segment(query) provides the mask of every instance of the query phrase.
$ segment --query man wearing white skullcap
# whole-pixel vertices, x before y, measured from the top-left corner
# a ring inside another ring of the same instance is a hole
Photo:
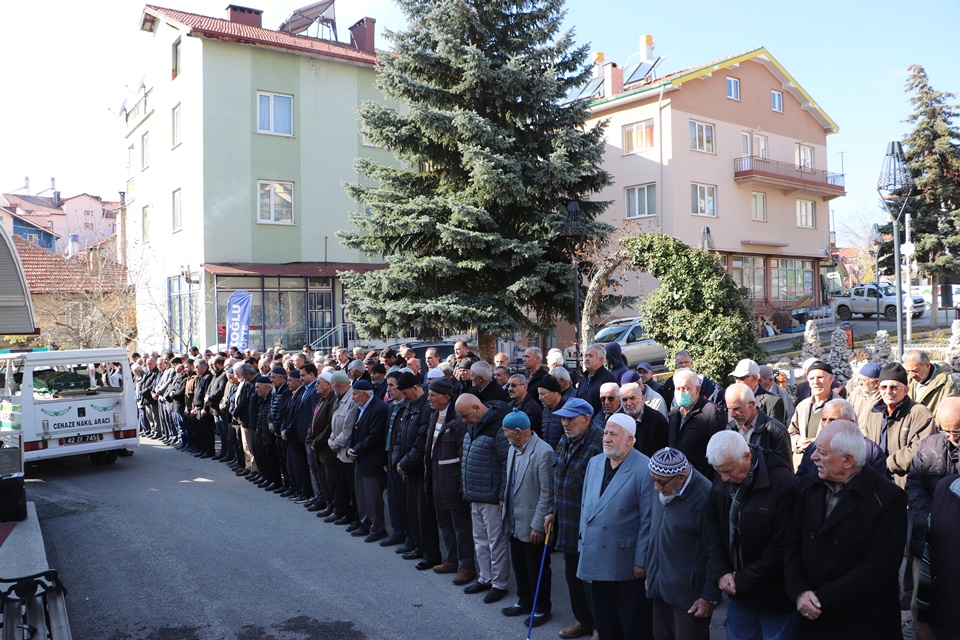
[[[660,499],[652,501],[652,520],[648,556],[647,595],[652,601],[653,635],[655,640],[678,638],[689,640],[708,640],[710,636],[710,617],[721,596],[719,586],[707,576],[707,553],[708,525],[706,515],[712,484],[692,466],[681,451],[668,447],[656,452],[649,462],[649,474]]]
[[[577,575],[580,580],[591,583],[590,593],[595,629],[601,638],[642,638],[650,636],[652,623],[649,602],[645,596],[644,582],[649,562],[648,546],[654,490],[652,479],[647,472],[649,459],[633,447],[636,427],[636,420],[625,414],[614,414],[607,420],[603,434],[603,455],[597,455],[589,461],[585,476],[580,524],[581,552]]]

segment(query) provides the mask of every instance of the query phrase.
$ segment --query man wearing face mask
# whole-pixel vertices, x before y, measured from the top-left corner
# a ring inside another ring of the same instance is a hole
[[[726,412],[702,397],[699,376],[691,369],[681,369],[675,373],[673,378],[677,407],[671,410],[668,421],[669,425],[668,440],[669,446],[680,450],[693,467],[709,480],[713,478],[713,469],[706,460],[706,446],[713,434],[726,428],[727,419]]]

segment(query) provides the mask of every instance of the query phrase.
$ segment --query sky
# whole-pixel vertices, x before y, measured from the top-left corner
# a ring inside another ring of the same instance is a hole
[[[663,5],[623,0],[567,0],[566,27],[574,29],[575,40],[623,66],[630,55],[639,51],[642,34],[653,34],[656,55],[666,56],[658,71],[663,75],[763,45],[837,124],[840,132],[827,137],[829,171],[846,173],[847,196],[829,202],[841,245],[854,244],[867,233],[870,224],[884,219],[875,188],[888,141],[901,139],[909,127],[904,121],[912,110],[904,86],[910,64],[923,65],[935,90],[960,92],[956,25],[960,23],[960,1],[928,0],[914,4],[881,0],[808,0],[790,5],[750,0],[720,6],[715,1],[691,0]],[[11,192],[24,186],[24,177],[29,175],[31,195],[48,188],[52,176],[64,197],[84,192],[115,200],[126,181],[126,149],[119,109],[124,100],[132,107],[144,68],[142,49],[147,37],[138,30],[144,4],[130,0],[34,0],[0,3],[0,72],[5,88],[0,97],[0,192]],[[348,27],[364,16],[376,18],[377,47],[389,48],[382,31],[405,27],[403,14],[392,0],[337,0],[336,13],[340,41],[348,40]],[[294,10],[311,0],[243,0],[242,4],[263,10],[263,27],[275,29]],[[157,0],[159,5],[225,19],[227,0]]]

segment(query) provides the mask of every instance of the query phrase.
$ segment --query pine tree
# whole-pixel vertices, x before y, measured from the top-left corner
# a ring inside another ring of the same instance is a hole
[[[881,365],[886,364],[892,361],[892,348],[888,332],[885,330],[878,330],[876,334],[873,351],[873,361]]]
[[[940,276],[960,270],[960,169],[960,130],[952,123],[958,114],[955,105],[950,104],[957,94],[934,90],[923,67],[914,65],[908,68],[910,74],[906,82],[906,91],[914,94],[910,100],[914,110],[906,121],[914,126],[903,138],[904,155],[914,182],[914,188],[905,210],[912,215],[910,234],[916,249],[913,258],[920,273],[931,278],[931,284],[936,292]],[[888,274],[893,275],[892,236],[890,241],[881,246],[881,269]],[[932,326],[937,326],[938,297],[934,296],[932,308]],[[898,194],[889,203],[899,211],[904,194]],[[892,222],[882,228],[882,232],[892,234]],[[902,239],[905,215],[899,225]]]
[[[346,273],[342,277],[350,292],[349,311],[363,334],[377,338],[403,333],[433,334],[443,328],[478,332],[482,357],[493,357],[496,337],[519,330],[546,331],[561,317],[573,318],[573,275],[562,232],[568,201],[579,201],[586,237],[605,237],[612,228],[595,220],[608,203],[587,200],[611,181],[601,168],[604,125],[585,128],[586,103],[562,104],[567,92],[589,80],[588,48],[575,46],[572,32],[560,33],[563,0],[398,0],[410,24],[407,30],[386,34],[395,46],[390,55],[380,55],[379,90],[402,107],[398,110],[366,101],[358,110],[365,137],[392,151],[402,166],[398,168],[359,158],[354,167],[368,180],[345,188],[366,210],[350,216],[356,229],[337,232],[345,246],[383,257],[387,267],[364,274]]]
[[[812,320],[808,320],[806,324],[802,352],[802,360],[805,361],[810,358],[822,359],[823,355],[823,351],[822,344],[820,340],[819,333],[816,323]]]
[[[838,327],[832,332],[830,352],[827,361],[832,367],[835,378],[841,382],[846,383],[852,376],[852,369],[850,363],[850,357],[851,353],[848,343],[847,333],[842,328]]]

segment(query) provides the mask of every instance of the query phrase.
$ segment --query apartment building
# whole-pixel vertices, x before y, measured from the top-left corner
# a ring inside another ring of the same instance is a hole
[[[337,42],[328,2],[316,3],[296,12],[277,29],[264,28],[262,11],[230,4],[225,19],[146,5],[139,25],[148,47],[142,97],[126,114],[129,173],[126,195],[126,263],[137,286],[139,340],[143,349],[225,343],[226,304],[234,290],[251,292],[250,348],[299,347],[306,342],[343,343],[336,331],[346,320],[338,271],[376,269],[372,258],[340,246],[334,232],[349,225],[348,214],[359,206],[345,194],[341,183],[360,180],[352,164],[358,156],[389,164],[392,154],[367,143],[359,131],[355,110],[362,100],[383,100],[375,86],[375,20],[365,17],[350,28],[351,44]],[[317,26],[317,37],[305,35],[310,26]]]
[[[593,81],[571,99],[591,99],[591,123],[608,120],[604,166],[613,175],[613,183],[596,197],[611,202],[604,219],[617,227],[629,224],[643,230],[675,236],[691,246],[707,246],[717,252],[732,277],[747,290],[756,314],[787,316],[794,309],[820,306],[824,301],[820,267],[831,262],[828,202],[845,194],[843,176],[827,171],[827,135],[838,131],[837,126],[786,70],[763,47],[656,78],[662,59],[653,55],[652,37],[644,36],[644,47],[632,64],[621,67],[598,56]],[[645,287],[636,283],[627,294],[642,294]]]

